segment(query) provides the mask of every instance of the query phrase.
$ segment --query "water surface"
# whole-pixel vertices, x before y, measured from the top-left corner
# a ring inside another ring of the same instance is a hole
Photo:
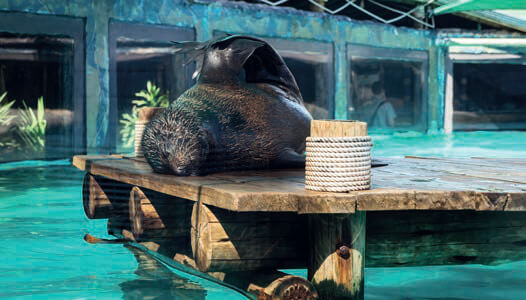
[[[2,261],[0,265],[0,298],[71,299],[245,299],[239,293],[208,281],[166,268],[152,260],[144,260],[140,268],[132,252],[121,245],[89,245],[82,240],[83,235],[88,232],[96,236],[110,238],[106,233],[106,220],[88,220],[83,213],[81,195],[83,173],[73,168],[68,160],[51,162],[25,162],[0,164],[0,233]],[[366,268],[366,299],[526,299],[526,261],[490,267],[477,265],[402,268]],[[409,155],[455,157],[517,157],[526,158],[526,132],[474,132],[430,136],[413,133],[399,134],[392,136],[373,136],[375,145],[372,153],[376,156],[399,156]],[[305,275],[305,270],[296,270],[296,274]]]

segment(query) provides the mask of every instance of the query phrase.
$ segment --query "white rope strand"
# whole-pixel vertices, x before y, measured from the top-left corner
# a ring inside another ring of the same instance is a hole
[[[370,189],[371,165],[370,151],[372,146],[371,138],[367,136],[362,137],[343,137],[339,138],[319,137],[308,137],[306,140],[306,168],[305,185],[306,189],[315,191],[336,192],[345,192]]]

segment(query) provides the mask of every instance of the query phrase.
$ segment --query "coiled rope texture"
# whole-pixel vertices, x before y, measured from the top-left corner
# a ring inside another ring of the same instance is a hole
[[[359,137],[343,137],[339,138],[319,137],[308,137],[306,145],[306,167],[305,186],[308,190],[328,192],[345,192],[361,190],[366,190],[370,188],[370,182],[371,158],[370,153],[372,146],[371,138],[367,136]]]

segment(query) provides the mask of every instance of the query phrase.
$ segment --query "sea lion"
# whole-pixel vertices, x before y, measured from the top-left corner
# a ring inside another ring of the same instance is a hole
[[[305,107],[297,84],[292,74],[276,50],[263,40],[247,36],[231,35],[202,43],[192,42],[175,44],[176,49],[192,58],[200,61],[199,75],[196,85],[189,89],[173,102],[170,107],[156,116],[145,128],[142,141],[144,156],[155,172],[185,176],[190,175],[202,175],[214,172],[233,170],[271,168],[305,167],[305,138],[309,135],[311,116]]]

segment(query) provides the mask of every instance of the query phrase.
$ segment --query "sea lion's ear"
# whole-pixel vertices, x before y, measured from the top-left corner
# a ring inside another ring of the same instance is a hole
[[[241,72],[244,65],[257,48],[261,47],[265,45],[265,43],[261,41],[252,40],[248,39],[234,39],[229,45],[228,47],[232,53],[231,52],[231,57],[233,58],[230,62],[230,66],[233,71],[237,72]]]
[[[205,43],[197,42],[180,42],[172,41],[173,45],[174,52],[178,54],[182,54],[186,55],[184,65],[186,65],[194,61],[202,62],[206,46]]]

